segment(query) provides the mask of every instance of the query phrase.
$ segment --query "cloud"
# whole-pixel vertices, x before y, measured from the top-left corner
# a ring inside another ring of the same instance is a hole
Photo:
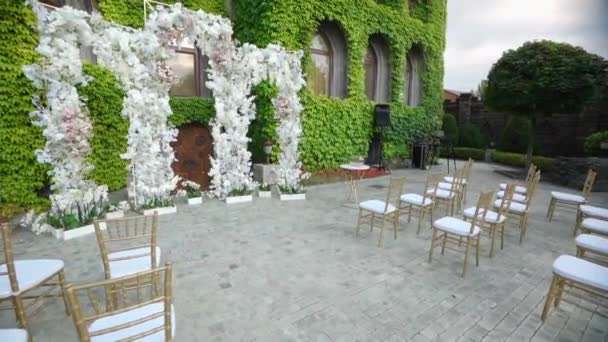
[[[582,47],[591,52],[608,58],[608,0],[503,0],[499,1],[477,0],[448,0],[447,46],[445,53],[445,87],[450,89],[467,90],[474,89],[480,81],[485,78],[491,66],[506,50],[520,47],[525,41],[544,39],[565,42]]]

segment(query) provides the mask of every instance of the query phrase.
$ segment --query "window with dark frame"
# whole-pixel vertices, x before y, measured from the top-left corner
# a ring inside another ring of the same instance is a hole
[[[377,55],[372,46],[370,45],[367,49],[365,60],[365,92],[369,100],[376,101],[376,93],[378,73],[378,60]]]
[[[310,50],[312,61],[312,66],[309,75],[308,87],[314,94],[329,96],[331,95],[331,84],[333,75],[333,59],[331,46],[326,36],[319,31],[313,38]]]

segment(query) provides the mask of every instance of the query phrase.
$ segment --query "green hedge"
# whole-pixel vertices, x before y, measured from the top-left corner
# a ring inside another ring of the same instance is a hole
[[[36,62],[38,54],[34,51],[38,44],[37,32],[35,30],[37,19],[29,6],[25,6],[23,1],[5,1],[0,6],[0,42],[0,78],[1,82],[0,91],[0,206],[4,207],[13,206],[33,207],[40,209],[48,206],[49,202],[36,194],[48,183],[47,173],[48,167],[37,162],[34,150],[44,148],[44,140],[41,129],[31,124],[31,120],[28,114],[35,109],[32,103],[32,96],[37,93],[30,81],[23,75],[22,66]]]
[[[501,164],[520,167],[525,167],[526,155],[522,154],[496,151],[492,155],[492,161]],[[552,158],[545,157],[539,156],[534,156],[532,161],[540,170],[545,171],[552,169],[556,162],[556,159]]]
[[[584,149],[587,154],[600,154],[600,143],[608,141],[608,131],[600,131],[602,132],[597,132],[590,135],[585,139],[584,145]]]
[[[468,160],[470,157],[474,160],[485,160],[485,150],[476,148],[458,147],[454,147],[454,155],[457,159],[461,159]],[[441,149],[441,157],[447,157],[449,152],[445,149]]]
[[[120,158],[120,154],[126,152],[127,148],[128,120],[122,117],[123,99],[125,94],[119,83],[111,72],[98,65],[84,64],[83,71],[94,78],[87,86],[78,88],[79,95],[85,99],[86,104],[93,127],[93,136],[90,140],[91,152],[87,160],[95,167],[88,176],[98,184],[106,184],[111,191],[118,190],[127,185],[128,168],[129,162]]]
[[[177,127],[191,123],[198,123],[202,125],[208,125],[210,120],[215,116],[214,102],[213,98],[191,97],[192,98],[172,97],[170,100],[170,105],[173,113],[169,118],[169,122],[175,127]]]

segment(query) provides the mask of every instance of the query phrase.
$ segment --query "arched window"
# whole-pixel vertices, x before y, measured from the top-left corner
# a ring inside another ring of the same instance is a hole
[[[407,56],[406,85],[405,94],[406,104],[410,106],[418,106],[422,104],[423,95],[422,74],[424,68],[422,54],[418,48],[414,48],[408,52]]]
[[[376,93],[377,71],[378,66],[377,63],[377,57],[375,52],[371,44],[367,49],[365,60],[365,91],[368,99],[372,100],[376,100]]]
[[[313,66],[309,76],[308,86],[310,90],[316,94],[330,96],[330,90],[332,71],[331,73],[332,65],[332,53],[330,45],[326,37],[321,33],[316,33],[313,39],[310,50]]]
[[[381,102],[388,102],[390,98],[390,85],[391,79],[390,74],[389,51],[385,39],[381,36],[375,35],[370,38],[369,47],[368,45],[365,61],[365,88],[367,97],[372,101]]]
[[[347,50],[346,41],[340,28],[334,23],[327,22],[320,25],[311,42],[310,51],[312,61],[310,69],[307,73],[308,75],[308,87],[311,92],[320,95],[342,98],[346,97],[347,67]]]

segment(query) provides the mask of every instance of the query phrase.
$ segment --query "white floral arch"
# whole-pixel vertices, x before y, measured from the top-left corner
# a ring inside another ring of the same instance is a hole
[[[164,200],[170,197],[178,180],[171,168],[174,157],[170,143],[175,140],[176,130],[167,126],[167,118],[171,113],[168,92],[174,79],[167,62],[175,54],[169,43],[179,43],[185,38],[195,41],[204,54],[210,57],[210,80],[206,85],[214,92],[216,116],[211,123],[215,149],[211,172],[213,192],[221,198],[235,190],[252,187],[250,168],[250,153],[247,149],[247,128],[255,115],[254,98],[248,95],[252,86],[266,79],[274,81],[280,88],[279,96],[273,100],[280,122],[278,130],[281,147],[279,174],[281,184],[296,188],[299,184],[301,166],[297,149],[301,128],[299,115],[302,110],[297,92],[304,85],[300,62],[302,53],[289,53],[276,44],[263,49],[247,44],[236,48],[231,39],[232,29],[227,19],[199,11],[195,12],[181,8],[181,4],[156,8],[143,30],[134,30],[107,23],[98,15],[90,16],[84,12],[67,7],[60,8],[49,15],[34,0],[33,5],[39,16],[40,43],[38,50],[44,57],[39,65],[25,67],[26,74],[41,90],[46,87],[48,106],[39,108],[33,115],[39,118],[48,142],[39,156],[39,161],[51,163],[56,197],[91,188],[91,181],[85,181],[86,172],[93,167],[86,164],[85,157],[89,151],[90,123],[86,115],[86,107],[78,98],[75,85],[86,82],[79,56],[79,45],[91,45],[98,58],[98,63],[115,73],[127,92],[123,105],[123,114],[130,119],[127,151],[122,157],[130,160],[134,179],[129,185],[129,193],[138,207],[152,200]],[[78,141],[69,140],[64,122],[74,116],[81,131]]]

